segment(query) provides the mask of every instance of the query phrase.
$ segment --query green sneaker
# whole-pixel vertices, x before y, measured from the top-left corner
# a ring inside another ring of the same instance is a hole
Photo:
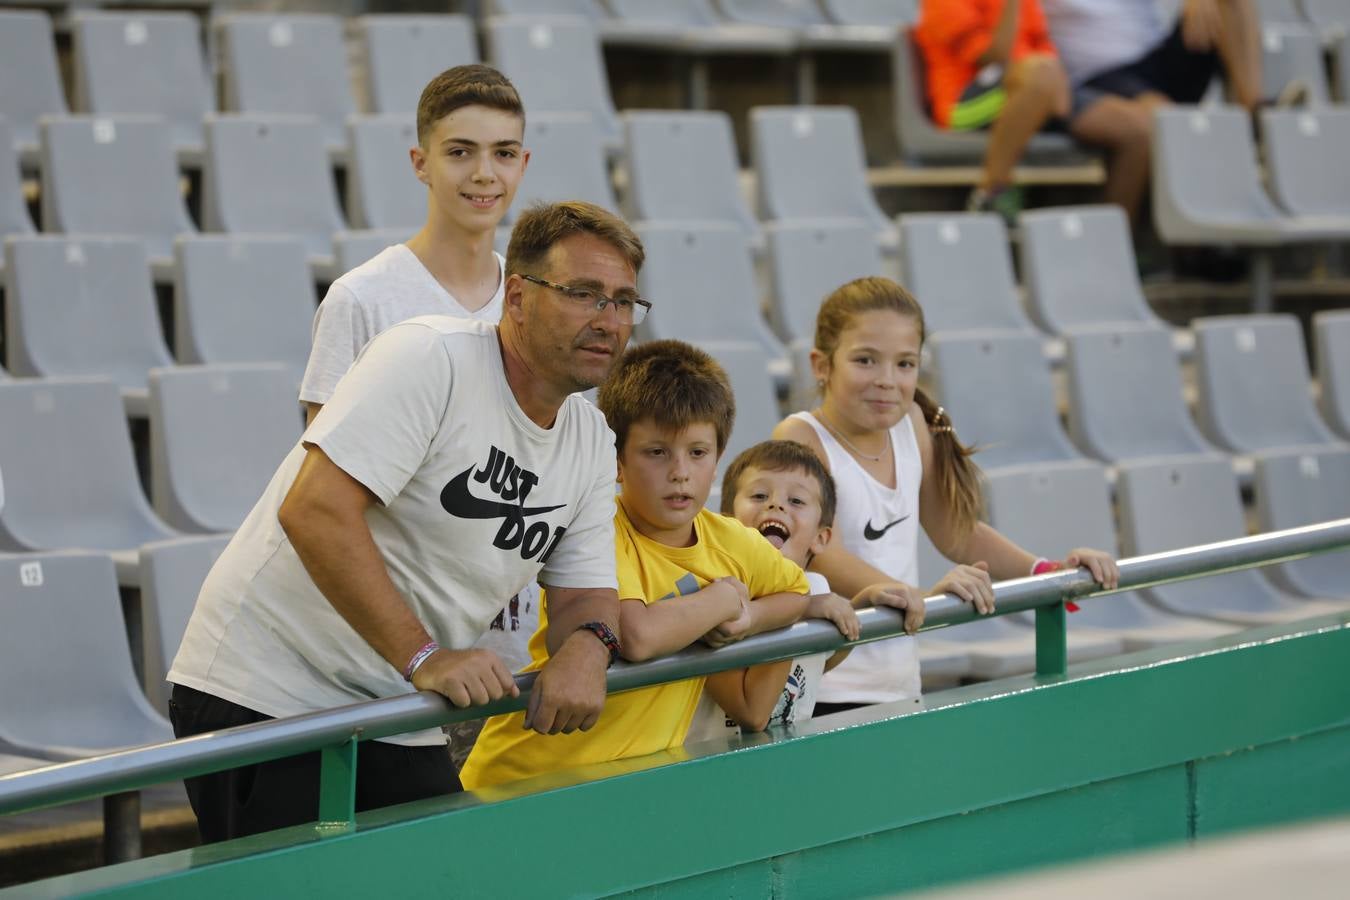
[[[1016,228],[1018,216],[1024,205],[1024,192],[1022,186],[1011,185],[991,191],[987,191],[978,187],[972,190],[967,201],[966,208],[968,212],[993,212],[1001,216],[1009,229]]]

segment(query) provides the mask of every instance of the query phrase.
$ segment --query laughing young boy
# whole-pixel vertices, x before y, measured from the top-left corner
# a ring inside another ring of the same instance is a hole
[[[627,352],[599,392],[598,404],[615,434],[620,487],[615,519],[622,658],[637,662],[678,651],[700,640],[717,645],[795,622],[806,611],[808,583],[802,570],[753,529],[704,508],[734,419],[734,399],[724,371],[705,353],[679,341],[651,341]],[[589,730],[549,737],[523,728],[529,712],[496,717],[488,721],[460,776],[467,789],[481,788],[566,768],[639,756],[682,745],[704,686],[704,677],[617,694],[608,699],[602,716]],[[531,671],[546,663],[547,597],[539,629],[530,642]]]

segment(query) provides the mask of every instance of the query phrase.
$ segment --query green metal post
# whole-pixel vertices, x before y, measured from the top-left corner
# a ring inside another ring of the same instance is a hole
[[[1039,607],[1035,610],[1036,644],[1036,674],[1044,676],[1049,675],[1065,675],[1067,666],[1067,629],[1065,605],[1062,601],[1052,605]]]
[[[358,736],[354,734],[342,744],[323,748],[321,752],[319,819],[316,828],[321,837],[351,832],[355,827],[355,799],[357,746]]]

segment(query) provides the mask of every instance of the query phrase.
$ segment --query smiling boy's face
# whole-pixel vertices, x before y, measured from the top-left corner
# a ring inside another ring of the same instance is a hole
[[[821,511],[820,486],[815,477],[801,469],[769,470],[751,466],[742,473],[733,503],[733,515],[737,520],[757,530],[779,549],[784,557],[804,568],[812,556],[822,551],[830,538],[830,527],[820,525]]]
[[[696,423],[675,432],[660,428],[649,419],[632,423],[620,454],[618,479],[622,487],[621,503],[638,533],[668,546],[690,546],[694,540],[693,521],[706,502],[715,477],[718,458],[717,432],[712,423]]]

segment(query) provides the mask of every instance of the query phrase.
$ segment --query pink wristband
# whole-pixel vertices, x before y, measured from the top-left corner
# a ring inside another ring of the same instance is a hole
[[[405,667],[402,674],[406,681],[411,682],[413,676],[417,670],[426,659],[441,648],[438,643],[433,640],[426,643],[414,653]]]

